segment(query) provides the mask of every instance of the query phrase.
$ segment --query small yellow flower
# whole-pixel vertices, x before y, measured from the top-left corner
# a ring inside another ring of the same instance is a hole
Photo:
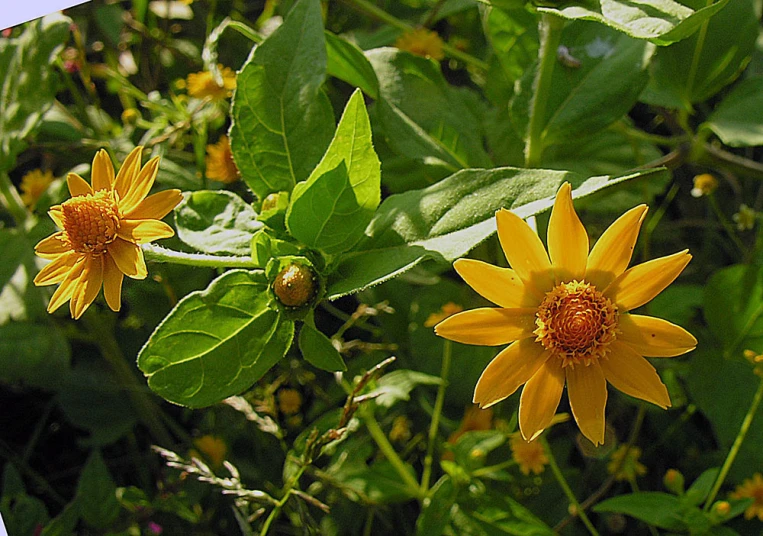
[[[393,420],[392,427],[389,434],[390,441],[402,443],[408,441],[411,437],[411,421],[404,415],[399,415]]]
[[[745,510],[744,517],[749,520],[757,516],[760,521],[763,521],[763,476],[759,473],[755,473],[751,479],[746,479],[741,485],[740,484],[730,496],[735,499],[739,499],[750,498],[754,499],[753,503]]]
[[[540,441],[526,441],[518,434],[513,434],[510,439],[510,446],[512,453],[512,458],[518,465],[521,472],[525,475],[532,473],[537,475],[543,472],[549,461],[544,450],[543,446]]]
[[[548,227],[548,255],[538,235],[518,216],[504,208],[496,213],[498,237],[512,269],[493,266],[477,260],[459,259],[453,264],[456,271],[473,289],[500,307],[474,309],[453,315],[436,326],[436,334],[460,343],[498,346],[508,344],[484,370],[475,388],[474,401],[484,408],[500,402],[526,383],[520,399],[519,424],[523,438],[535,439],[552,421],[566,383],[573,415],[583,435],[597,445],[604,442],[607,382],[626,394],[651,402],[663,408],[671,406],[667,390],[653,366],[644,357],[669,357],[683,354],[695,348],[697,340],[683,328],[660,319],[628,313],[654,298],[678,276],[691,258],[686,250],[627,269],[647,207],[642,205],[628,211],[607,229],[590,252],[588,235],[574,210],[569,182],[558,191]]]
[[[710,194],[716,190],[718,186],[718,181],[713,175],[706,173],[695,176],[693,180],[693,187],[691,191],[691,196],[698,198]]]
[[[756,211],[745,204],[741,204],[739,208],[739,212],[735,213],[732,217],[736,224],[737,229],[740,231],[745,231],[750,230],[754,227],[757,216]]]
[[[234,161],[228,137],[223,134],[216,144],[207,145],[206,150],[207,154],[206,163],[206,174],[207,178],[225,183],[230,183],[234,182],[240,178],[240,173]]]
[[[629,447],[624,444],[619,447],[612,453],[606,469],[610,474],[614,474],[616,480],[623,481],[632,481],[638,476],[642,476],[647,473],[647,468],[638,461],[642,453],[640,448],[636,446]]]
[[[121,288],[124,275],[136,279],[143,279],[148,275],[140,245],[158,239],[173,236],[174,232],[170,226],[160,221],[183,199],[179,190],[167,190],[147,197],[158,172],[160,158],[154,158],[141,168],[142,147],[137,147],[126,158],[116,177],[112,163],[106,151],[100,150],[94,157],[92,168],[92,186],[76,173],[70,173],[66,180],[72,197],[63,203],[52,207],[48,214],[61,230],[38,243],[35,248],[36,255],[52,261],[43,268],[34,279],[35,286],[59,284],[48,305],[50,314],[69,300],[72,318],[78,319],[94,300],[102,285],[107,305],[116,312],[121,307]]]
[[[404,33],[396,40],[395,45],[398,49],[420,56],[433,59],[438,61],[444,59],[443,46],[443,42],[437,33],[423,28],[418,28]]]
[[[219,85],[211,72],[207,71],[192,73],[187,76],[187,81],[186,85],[190,96],[201,99],[209,97],[212,100],[221,101],[229,97],[236,86],[236,74],[229,68],[218,64],[222,77],[222,85]]]
[[[21,198],[25,205],[30,209],[34,207],[39,199],[53,181],[54,177],[51,171],[43,171],[36,169],[25,174],[22,178],[20,186],[21,192]]]
[[[448,317],[459,312],[463,311],[463,307],[453,302],[449,302],[444,304],[439,311],[432,313],[428,316],[424,323],[424,327],[432,327]]]
[[[227,446],[223,439],[216,436],[209,435],[205,435],[194,440],[193,444],[211,464],[214,469],[220,468],[226,458],[227,450]],[[197,453],[191,450],[191,454],[198,457]]]
[[[299,412],[302,404],[302,396],[298,390],[287,388],[283,388],[277,394],[279,409],[284,415],[292,415]]]

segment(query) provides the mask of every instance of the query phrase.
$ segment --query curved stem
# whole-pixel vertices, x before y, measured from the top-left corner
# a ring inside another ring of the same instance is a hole
[[[564,20],[559,17],[544,13],[541,17],[539,28],[540,39],[539,62],[532,88],[533,93],[530,101],[529,120],[525,150],[525,167],[539,167],[543,148],[542,139],[547,104],[551,86],[553,71],[557,58],[557,50],[561,40],[561,35],[564,25]]]
[[[17,226],[20,227],[24,224],[29,214],[10,178],[5,172],[0,172],[0,203],[4,205],[15,221]]]
[[[171,250],[152,244],[143,244],[141,248],[147,260],[161,263],[165,262],[193,266],[219,268],[244,268],[255,269],[260,267],[250,257],[236,256],[222,256],[194,253],[188,253]]]
[[[762,378],[755,394],[735,440],[714,483],[703,508],[704,513],[709,511],[738,453],[751,425],[753,419],[763,398],[763,380]]]
[[[452,346],[450,340],[445,340],[443,346],[443,355],[440,376],[441,382],[438,388],[429,431],[427,451],[424,462],[424,466],[421,483],[421,492],[424,493],[428,492],[432,469],[434,446],[435,444],[447,386],[452,354]]]

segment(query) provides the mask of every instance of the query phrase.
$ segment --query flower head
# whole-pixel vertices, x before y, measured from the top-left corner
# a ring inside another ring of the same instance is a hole
[[[206,150],[207,154],[206,163],[206,174],[207,178],[225,183],[230,183],[234,182],[240,178],[240,173],[234,161],[228,137],[223,134],[216,144],[207,145]]]
[[[691,195],[696,198],[711,194],[718,188],[718,182],[713,175],[706,173],[695,176],[693,180],[693,187],[691,191]]]
[[[632,481],[638,476],[642,476],[647,473],[647,468],[638,461],[641,455],[641,449],[636,446],[629,446],[624,444],[612,453],[607,467],[607,471],[615,476],[615,480],[621,480]]]
[[[236,74],[228,67],[218,65],[222,78],[222,85],[219,84],[211,71],[204,71],[196,73],[192,73],[187,76],[187,82],[186,87],[190,96],[201,99],[206,98],[216,101],[221,101],[229,97],[236,86]]]
[[[543,472],[549,461],[544,450],[543,444],[539,441],[527,441],[518,434],[513,434],[510,439],[510,446],[512,453],[512,458],[518,465],[521,472],[525,475],[529,475],[531,472],[537,475]]]
[[[61,230],[38,243],[35,248],[36,255],[52,261],[42,269],[34,279],[36,286],[59,284],[51,299],[47,310],[51,313],[69,300],[72,318],[79,318],[94,300],[103,285],[106,303],[115,311],[119,311],[121,303],[121,288],[124,274],[135,279],[145,279],[147,271],[140,245],[158,239],[173,236],[173,228],[159,220],[168,214],[181,200],[182,196],[179,190],[167,190],[147,197],[158,172],[159,158],[154,158],[141,168],[142,147],[137,147],[126,158],[116,178],[111,160],[105,150],[100,150],[94,158],[92,168],[92,186],[76,173],[70,173],[66,180],[72,197],[62,204],[51,207],[49,215]]]
[[[463,311],[463,307],[453,302],[448,302],[442,305],[439,311],[431,313],[424,322],[424,327],[432,327],[448,317],[459,312]]]
[[[35,169],[25,174],[22,178],[20,186],[21,192],[21,199],[28,208],[32,209],[43,194],[54,180],[52,172],[48,170],[44,172],[38,169]]]
[[[194,440],[193,444],[204,456],[211,464],[213,468],[217,469],[221,467],[226,458],[227,452],[227,446],[224,440],[219,437],[211,435],[205,435]],[[198,452],[192,450],[191,454],[198,457]]]
[[[688,352],[696,346],[697,340],[683,328],[660,319],[628,313],[654,298],[678,276],[691,258],[686,250],[627,269],[647,207],[643,204],[628,211],[608,228],[590,252],[588,236],[573,207],[570,184],[564,183],[557,194],[548,229],[548,255],[539,237],[520,217],[507,210],[499,210],[496,215],[499,240],[512,269],[493,266],[477,260],[459,259],[454,264],[455,269],[472,288],[500,307],[474,309],[451,316],[435,327],[437,335],[462,343],[486,345],[510,345],[495,357],[483,372],[475,388],[474,402],[486,408],[508,397],[525,384],[520,400],[519,415],[520,430],[525,439],[533,440],[550,424],[566,383],[573,415],[584,435],[596,445],[604,441],[607,382],[626,394],[651,402],[665,408],[671,405],[667,390],[653,366],[644,357],[670,357]]]
[[[735,213],[732,217],[739,231],[746,231],[750,230],[754,227],[757,216],[756,211],[743,203],[739,208],[739,212]]]
[[[418,28],[404,33],[396,40],[395,45],[398,49],[406,51],[419,56],[430,58],[438,61],[444,59],[443,44],[442,40],[437,33],[423,28]]]
[[[745,479],[743,483],[737,487],[731,495],[732,498],[737,499],[752,498],[753,502],[745,511],[744,515],[745,519],[751,519],[757,516],[760,521],[763,521],[763,476],[759,473],[755,473],[751,479]]]
[[[278,400],[279,410],[286,415],[292,415],[299,412],[303,401],[301,393],[295,389],[285,388],[279,391],[277,396]]]

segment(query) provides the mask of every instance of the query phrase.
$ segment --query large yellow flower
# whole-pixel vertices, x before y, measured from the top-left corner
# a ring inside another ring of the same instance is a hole
[[[50,209],[49,215],[61,230],[38,243],[35,248],[37,255],[52,261],[41,270],[34,280],[35,285],[61,284],[54,293],[48,306],[48,312],[52,312],[69,300],[72,318],[79,318],[94,300],[103,285],[106,302],[112,310],[119,311],[121,303],[121,288],[124,274],[135,279],[145,279],[147,271],[140,244],[172,236],[175,231],[161,220],[182,200],[180,190],[166,190],[147,197],[158,172],[159,158],[154,158],[141,168],[142,147],[137,147],[126,158],[116,177],[112,163],[106,151],[100,150],[94,157],[92,168],[92,186],[77,174],[70,173],[66,179],[72,198]]]
[[[508,397],[525,384],[520,400],[519,419],[521,433],[527,441],[536,438],[551,422],[566,384],[573,414],[583,434],[595,444],[604,443],[607,381],[624,393],[653,403],[663,408],[671,406],[667,390],[653,367],[644,357],[670,357],[688,352],[696,346],[696,339],[683,328],[660,319],[628,313],[654,298],[678,276],[691,258],[687,250],[627,269],[647,207],[643,204],[628,211],[608,228],[589,253],[589,238],[573,207],[570,184],[565,183],[557,193],[548,228],[548,255],[539,238],[521,218],[506,209],[498,210],[496,217],[499,240],[512,269],[493,266],[477,260],[459,259],[454,264],[456,271],[474,290],[500,307],[474,309],[451,316],[436,326],[436,334],[458,342],[483,345],[510,345],[498,354],[484,370],[475,388],[474,402],[486,408]]]

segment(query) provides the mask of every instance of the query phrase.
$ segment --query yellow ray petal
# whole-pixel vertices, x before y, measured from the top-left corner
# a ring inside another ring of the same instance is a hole
[[[120,227],[117,235],[125,240],[140,244],[145,243],[164,238],[170,237],[174,235],[174,230],[167,224],[158,220],[131,220],[127,219],[120,222]]]
[[[573,415],[583,435],[596,445],[603,443],[605,432],[605,409],[607,398],[606,378],[598,362],[594,362],[588,366],[580,364],[573,367],[569,366],[565,368],[569,399]]]
[[[435,331],[438,335],[451,340],[467,344],[495,346],[507,344],[516,340],[532,336],[535,328],[535,309],[528,309],[477,308],[452,315],[435,326]]]
[[[561,366],[562,360],[551,357],[543,365],[528,381],[524,387],[520,398],[519,413],[519,424],[523,438],[527,441],[532,441],[551,423],[560,401],[565,381],[565,373]]]
[[[634,309],[650,301],[675,280],[692,258],[687,249],[675,254],[645,262],[629,269],[613,281],[610,286],[605,289],[604,294],[616,304],[621,313]]]
[[[69,246],[62,240],[63,232],[57,232],[52,235],[40,241],[35,247],[35,253],[41,256],[46,255],[51,256],[57,256],[69,252],[70,250]]]
[[[547,238],[549,253],[557,283],[584,279],[589,249],[589,239],[586,231],[575,211],[572,200],[571,185],[565,182],[558,191],[549,221]]]
[[[176,189],[170,189],[152,195],[143,200],[130,211],[124,213],[125,218],[132,219],[156,219],[161,220],[179,204],[183,197],[181,191]]]
[[[147,270],[142,252],[136,244],[117,238],[107,246],[108,252],[112,257],[116,265],[122,273],[134,279],[144,279],[147,275]]]
[[[81,256],[75,252],[71,252],[59,256],[41,269],[34,279],[35,286],[42,286],[59,283],[63,281],[76,262]]]
[[[114,182],[114,188],[119,195],[119,199],[123,199],[128,195],[134,180],[137,176],[140,170],[143,146],[138,146],[131,151],[122,164]]]
[[[543,346],[528,338],[514,342],[498,354],[486,367],[476,385],[473,401],[483,408],[489,407],[513,394],[520,386],[529,380],[549,357]]]
[[[499,239],[503,250],[512,268],[524,283],[532,287],[541,294],[551,289],[555,285],[548,256],[540,239],[525,221],[510,211],[501,208],[496,214],[496,220]]]
[[[671,406],[670,400],[667,389],[661,380],[654,367],[645,359],[627,345],[618,341],[611,343],[611,352],[607,359],[600,360],[601,366],[607,380],[617,389],[628,395],[656,404],[664,409]]]
[[[93,194],[93,191],[89,184],[82,177],[75,173],[69,173],[67,176],[67,185],[69,190],[72,197],[80,196],[84,195]]]
[[[72,297],[76,285],[82,275],[85,263],[84,261],[84,257],[80,257],[60,285],[53,294],[47,308],[48,313],[52,313]]]
[[[662,319],[647,316],[627,314],[622,314],[618,320],[618,327],[620,331],[616,339],[626,344],[638,354],[647,357],[671,357],[681,355],[694,349],[697,344],[696,338],[683,328]]]
[[[115,181],[113,164],[108,154],[105,150],[101,149],[96,154],[93,160],[91,175],[92,186],[95,191],[112,188]]]
[[[120,203],[120,207],[125,213],[130,211],[137,207],[139,203],[145,199],[153,185],[155,179],[158,172],[159,164],[159,157],[155,157],[148,161],[132,182],[127,193]]]
[[[70,311],[72,316],[75,320],[80,318],[85,311],[92,303],[100,290],[103,279],[103,261],[102,256],[87,257],[85,261],[85,266],[82,275],[74,289],[70,302]]]
[[[528,288],[513,270],[492,265],[481,261],[470,259],[459,259],[454,262],[454,268],[469,286],[486,299],[502,307],[509,308],[516,308],[537,306],[542,297],[534,288]]]
[[[48,214],[55,224],[60,230],[64,228],[62,211],[60,205],[54,205],[48,212]]]
[[[104,265],[103,278],[104,296],[109,307],[115,312],[120,310],[121,306],[121,291],[123,280],[123,274],[119,269],[110,255],[104,255]]]
[[[585,279],[600,290],[605,288],[618,276],[624,272],[630,262],[633,250],[635,246],[640,228],[648,208],[646,205],[640,205],[628,211],[615,221],[602,235],[593,247],[589,256]]]

